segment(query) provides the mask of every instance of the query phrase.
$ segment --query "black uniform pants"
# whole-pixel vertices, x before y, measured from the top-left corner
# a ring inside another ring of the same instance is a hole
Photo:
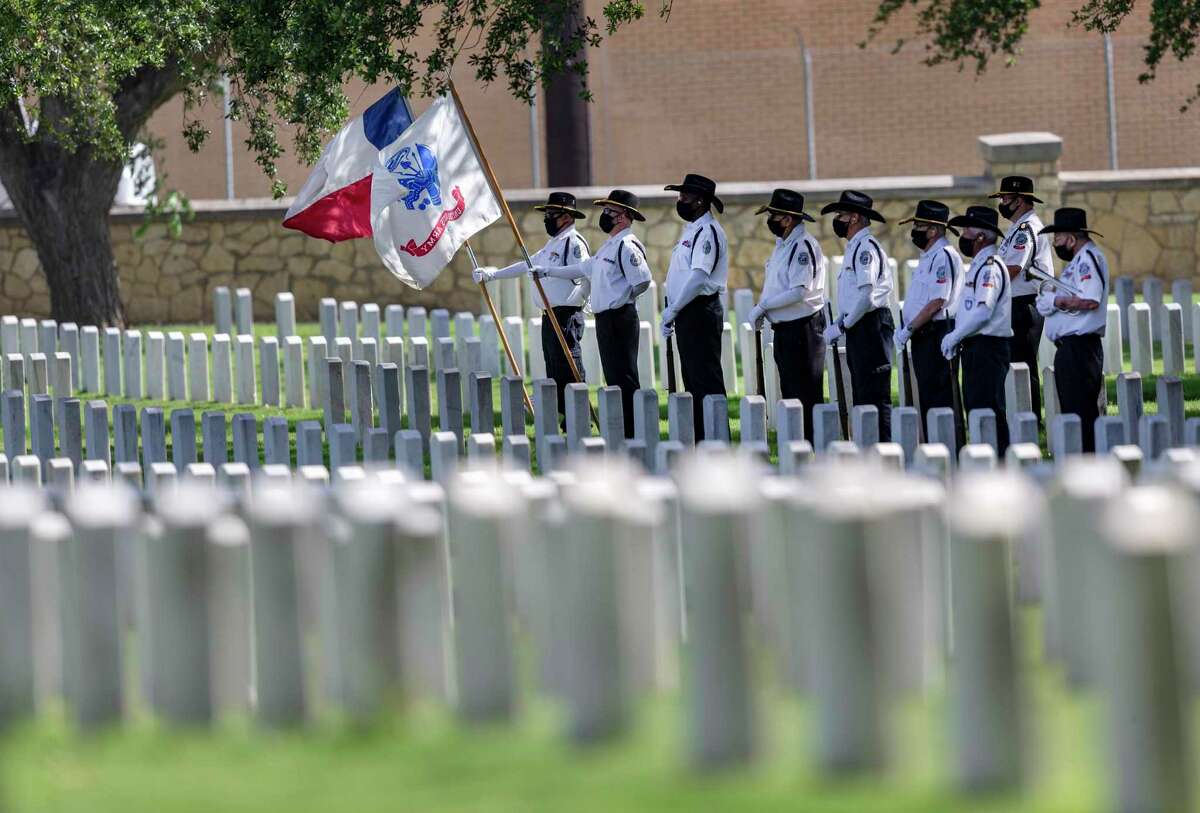
[[[1042,421],[1040,372],[1038,360],[1038,350],[1043,332],[1044,318],[1036,309],[1036,295],[1012,297],[1011,316],[1013,335],[1010,340],[1010,362],[1024,362],[1029,366],[1032,403],[1032,410],[1037,417],[1040,425]]]
[[[928,427],[928,410],[935,408],[953,408],[951,365],[941,352],[941,342],[951,328],[946,320],[929,321],[914,333],[911,340],[911,357],[916,383],[916,404],[919,400],[921,427]]]
[[[547,376],[556,382],[558,410],[560,416],[565,416],[565,387],[576,381],[549,319],[543,315],[541,327],[541,338]],[[552,308],[581,377],[586,381],[586,375],[583,364],[581,342],[585,321],[581,307],[559,306]]]
[[[1010,341],[1006,338],[976,335],[966,339],[961,344],[960,363],[962,374],[962,397],[964,410],[968,416],[972,409],[992,409],[996,417],[998,454],[1002,458],[1009,444],[1009,430],[1005,407],[1005,382],[1010,363]]]
[[[620,307],[596,313],[595,318],[598,345],[605,381],[608,386],[617,386],[621,389],[625,436],[632,439],[634,426],[634,394],[641,386],[638,372],[639,322],[637,311],[633,302]]]
[[[680,310],[674,322],[676,343],[679,353],[684,390],[692,395],[695,437],[698,442],[704,439],[703,400],[706,395],[726,395],[721,360],[721,343],[724,317],[718,293],[705,296],[698,296]]]
[[[813,439],[813,410],[815,405],[824,402],[823,377],[824,373],[826,344],[822,335],[826,326],[824,313],[818,312],[810,316],[793,320],[773,323],[773,354],[779,374],[780,394],[781,399],[799,399],[803,405],[804,421],[804,437],[811,443]]]
[[[1061,414],[1077,414],[1081,422],[1083,452],[1092,454],[1095,450],[1095,424],[1100,415],[1099,401],[1103,379],[1103,351],[1101,337],[1096,334],[1063,337],[1056,342],[1055,365],[1055,379]]]
[[[847,362],[850,370],[854,405],[874,405],[878,408],[880,442],[891,441],[891,378],[894,326],[889,308],[878,308],[868,312],[846,332]]]

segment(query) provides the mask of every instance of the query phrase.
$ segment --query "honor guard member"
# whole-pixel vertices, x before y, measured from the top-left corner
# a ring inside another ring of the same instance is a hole
[[[673,250],[666,279],[666,303],[662,316],[662,336],[674,334],[681,364],[684,390],[692,394],[695,437],[697,441],[704,440],[703,402],[705,395],[726,395],[721,361],[721,344],[725,319],[720,296],[725,289],[728,276],[728,247],[724,231],[710,211],[715,207],[718,213],[723,212],[723,202],[715,195],[716,185],[712,179],[688,173],[681,184],[668,185],[664,189],[679,192],[676,212],[686,223]]]
[[[1046,337],[1056,345],[1054,369],[1061,414],[1078,414],[1082,427],[1082,448],[1084,453],[1095,453],[1095,423],[1100,414],[1099,403],[1104,380],[1102,339],[1106,328],[1106,309],[1101,307],[1108,297],[1109,275],[1106,259],[1090,235],[1103,236],[1087,228],[1086,214],[1082,209],[1067,207],[1056,210],[1053,224],[1040,230],[1041,235],[1051,235],[1054,253],[1066,264],[1061,275],[1061,282],[1076,289],[1079,297],[1047,286],[1038,297],[1038,310],[1045,318]]]
[[[544,212],[544,226],[550,240],[530,258],[533,265],[558,266],[577,264],[591,256],[587,240],[575,229],[575,220],[586,218],[584,213],[576,208],[575,195],[565,192],[550,192],[546,203],[534,206],[535,210]],[[563,333],[581,379],[586,380],[582,357],[581,341],[584,328],[583,306],[587,299],[588,288],[585,277],[572,280],[552,278],[543,281],[543,288]],[[549,319],[543,317],[541,327],[543,352],[547,375],[556,382],[559,415],[565,415],[565,387],[576,380]],[[528,265],[522,260],[500,269],[491,267],[474,269],[473,276],[477,284],[521,276],[527,273]]]
[[[1000,257],[1008,269],[1012,285],[1012,321],[1013,335],[1010,341],[1011,362],[1026,362],[1029,368],[1033,411],[1041,423],[1041,391],[1038,352],[1043,330],[1043,317],[1038,311],[1036,302],[1040,284],[1026,273],[1031,267],[1053,276],[1054,269],[1049,238],[1040,234],[1044,225],[1033,209],[1033,203],[1043,203],[1033,192],[1033,180],[1023,176],[1009,176],[1001,179],[1000,190],[989,197],[999,199],[998,209],[1001,215],[1012,223],[1000,246]]]
[[[1011,281],[1006,266],[997,253],[996,241],[1000,236],[997,211],[985,206],[969,206],[966,214],[950,219],[949,226],[963,229],[958,246],[963,255],[973,258],[965,277],[962,298],[955,319],[955,326],[942,341],[941,349],[946,360],[960,352],[962,374],[963,408],[967,411],[985,408],[993,410],[996,419],[998,452],[1002,458],[1009,444],[1009,431],[1005,408],[1005,381],[1009,369],[1011,326]]]
[[[815,405],[824,402],[823,383],[826,344],[822,335],[826,326],[823,308],[825,300],[826,261],[818,242],[807,233],[804,221],[815,222],[805,211],[803,194],[787,189],[775,189],[768,204],[759,208],[755,214],[767,213],[766,226],[776,239],[774,250],[765,267],[765,278],[760,299],[748,316],[757,331],[764,320],[771,322],[774,337],[773,354],[779,372],[780,398],[797,399],[803,404],[805,437],[811,444],[813,437],[813,410]]]
[[[958,231],[948,227],[950,215],[949,207],[939,201],[923,200],[918,202],[914,216],[900,221],[898,225],[913,223],[909,237],[921,253],[904,301],[902,325],[895,333],[895,345],[900,350],[911,338],[911,355],[922,424],[927,426],[927,413],[932,407],[952,407],[951,367],[941,350],[942,339],[953,328],[953,317],[961,295],[964,278],[960,256],[945,236],[949,228],[957,237]]]
[[[879,417],[879,439],[884,442],[891,441],[891,377],[894,325],[888,301],[893,284],[886,253],[870,231],[870,221],[887,222],[873,207],[873,199],[859,191],[843,191],[839,200],[824,207],[820,214],[834,213],[833,230],[838,237],[847,240],[837,284],[839,316],[836,322],[825,329],[824,339],[830,343],[845,334],[854,405],[876,405]]]
[[[599,228],[609,236],[593,257],[566,265],[535,265],[532,273],[539,278],[546,276],[567,280],[583,279],[590,292],[590,305],[595,317],[597,342],[606,384],[621,388],[626,437],[632,437],[634,425],[633,395],[641,387],[638,373],[639,321],[634,300],[648,288],[651,278],[645,248],[632,231],[632,222],[646,220],[638,209],[639,200],[633,193],[617,189],[606,198],[594,201],[594,205],[603,207],[599,219]]]

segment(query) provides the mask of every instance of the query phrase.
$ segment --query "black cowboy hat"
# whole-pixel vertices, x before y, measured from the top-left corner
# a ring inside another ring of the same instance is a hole
[[[1103,235],[1087,227],[1086,213],[1083,209],[1072,207],[1065,207],[1055,210],[1053,223],[1042,228],[1039,234],[1049,234],[1062,232],[1071,233],[1089,233],[1103,238]]]
[[[633,219],[639,221],[645,221],[645,217],[638,209],[640,202],[638,196],[626,190],[613,189],[607,197],[593,201],[593,206],[614,205],[625,209],[630,212]]]
[[[702,195],[713,203],[719,214],[724,212],[723,202],[715,194],[716,182],[702,175],[688,173],[681,184],[673,184],[665,186],[665,190],[693,192]]]
[[[987,206],[969,206],[964,215],[955,216],[948,221],[948,226],[963,228],[978,228],[993,231],[998,235],[1002,234],[999,224],[999,216],[997,211]]]
[[[927,223],[944,227],[957,234],[957,230],[949,226],[950,211],[948,206],[938,201],[928,200],[920,200],[917,205],[915,214],[911,217],[899,221],[897,225],[901,225],[912,222],[918,222]]]
[[[755,213],[757,215],[767,212],[789,215],[812,222],[816,221],[804,211],[804,195],[793,190],[781,188],[777,188],[773,192],[769,203],[757,209]]]
[[[1002,178],[1000,185],[1000,191],[989,195],[989,198],[1000,198],[1009,195],[1017,195],[1022,196],[1036,203],[1044,202],[1033,194],[1033,180],[1027,177],[1014,175]]]
[[[576,207],[576,199],[573,194],[566,192],[550,192],[546,203],[537,205],[532,208],[538,211],[545,211],[549,210],[566,212],[572,215],[573,218],[578,219],[584,218],[587,216]]]
[[[822,208],[821,214],[845,212],[860,214],[868,219],[883,223],[887,221],[873,208],[873,199],[864,193],[852,190],[845,190],[841,195],[838,201],[829,204]]]

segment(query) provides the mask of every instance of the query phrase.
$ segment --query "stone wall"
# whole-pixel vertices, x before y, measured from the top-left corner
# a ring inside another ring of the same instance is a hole
[[[272,299],[278,291],[293,291],[300,319],[315,319],[319,299],[328,296],[362,302],[414,304],[478,312],[483,305],[463,251],[430,289],[418,292],[401,284],[382,267],[369,240],[329,244],[280,227],[287,200],[196,201],[196,217],[176,240],[156,226],[140,239],[133,236],[142,219],[137,211],[113,210],[113,240],[128,316],[133,323],[185,323],[211,320],[211,293],[214,286],[249,287],[254,293],[256,319],[273,319]],[[1048,221],[1055,205],[1084,206],[1116,275],[1194,278],[1200,253],[1200,169],[1075,173],[1059,172],[1061,140],[1049,133],[984,136],[978,142],[984,170],[980,176],[933,176],[781,182],[805,192],[808,209],[819,221],[809,227],[829,256],[840,253],[840,246],[818,209],[849,186],[872,194],[889,225],[874,230],[899,262],[916,256],[906,227],[896,227],[922,197],[940,199],[959,213],[969,204],[983,201],[1003,174],[1018,173],[1035,176]],[[731,287],[761,288],[763,266],[774,242],[754,210],[768,198],[772,184],[728,184],[720,189],[727,208],[720,218],[730,236]],[[0,218],[0,312],[37,316],[49,315],[49,293],[35,254],[17,220]],[[674,195],[656,187],[630,187],[641,196],[647,221],[636,228],[646,243],[654,276],[662,280],[681,225],[674,213]],[[501,220],[472,240],[482,262],[503,265],[519,257],[510,229]],[[532,252],[544,239],[541,216],[530,207],[546,197],[543,190],[515,190],[508,196]],[[607,193],[604,188],[574,190],[590,215],[581,229],[595,249],[603,241],[590,201]],[[511,287],[503,297],[505,314],[517,313],[518,299]]]

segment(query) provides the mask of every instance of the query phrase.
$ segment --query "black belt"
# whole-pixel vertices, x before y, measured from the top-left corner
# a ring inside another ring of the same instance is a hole
[[[771,323],[773,327],[782,327],[794,325],[801,325],[813,319],[821,311],[815,311],[815,312],[806,316],[790,320],[784,320]]]
[[[1002,343],[1006,344],[1010,341],[1010,337],[1001,337],[976,334],[966,338],[962,342],[963,347],[969,344],[984,343]]]
[[[1061,337],[1052,342],[1057,347],[1061,347],[1067,343],[1083,343],[1092,344],[1101,340],[1103,334],[1097,333],[1089,333],[1085,334],[1073,334]]]
[[[1015,302],[1027,300],[1032,300],[1036,301],[1038,294],[1025,294],[1027,295],[1013,296],[1011,301],[1015,303]]]
[[[952,322],[948,319],[934,319],[927,322],[911,334],[913,338],[919,338],[934,332],[935,328],[940,326],[944,326],[948,329],[952,328]]]

